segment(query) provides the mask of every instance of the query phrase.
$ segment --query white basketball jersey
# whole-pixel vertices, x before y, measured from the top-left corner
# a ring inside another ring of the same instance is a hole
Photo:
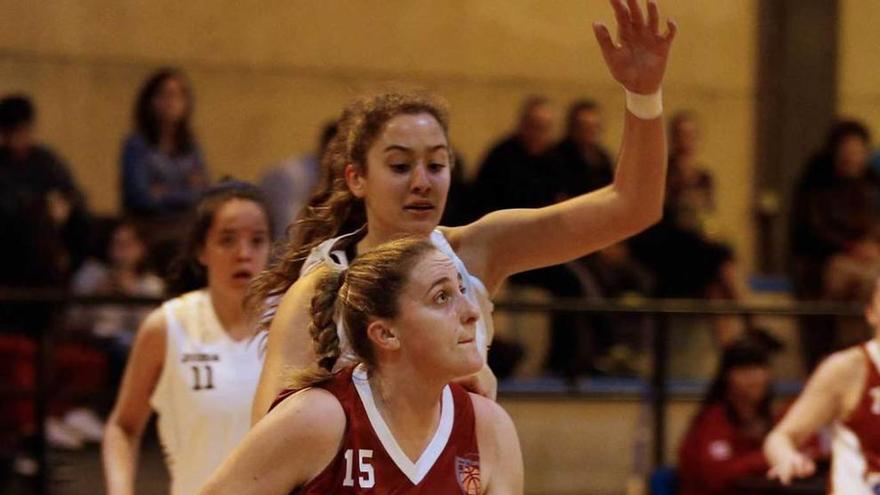
[[[259,338],[233,341],[222,327],[215,313],[207,289],[188,293],[165,303],[163,308],[167,324],[167,343],[163,369],[150,401],[158,416],[158,430],[171,476],[171,495],[191,495],[196,493],[249,430],[251,407],[262,365]]]
[[[482,281],[477,277],[470,274],[462,261],[454,251],[440,230],[436,229],[430,234],[430,240],[440,251],[449,256],[462,276],[462,282],[465,287],[467,297],[480,309],[480,316],[476,326],[476,341],[479,348],[485,359],[489,344],[492,340],[494,331],[492,316],[494,306],[489,297],[488,291]],[[323,265],[335,270],[340,270],[348,267],[348,260],[344,249],[337,247],[337,243],[342,239],[362,233],[364,228],[352,233],[327,240],[313,249],[301,268],[300,277],[304,276]],[[343,358],[352,352],[342,331],[339,339],[343,347],[342,354]],[[337,326],[341,331],[342,325],[337,318]]]

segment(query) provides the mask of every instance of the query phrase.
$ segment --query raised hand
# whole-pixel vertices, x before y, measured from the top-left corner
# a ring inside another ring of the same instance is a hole
[[[647,20],[636,0],[611,0],[617,23],[617,43],[613,40],[607,26],[599,22],[594,23],[594,31],[602,51],[606,63],[613,77],[628,90],[633,93],[646,94],[654,93],[661,88],[671,44],[677,31],[677,25],[671,20],[667,20],[667,31],[661,34],[660,25],[660,14],[655,0],[647,0]]]
[[[815,473],[816,467],[812,459],[797,451],[793,451],[779,462],[772,466],[767,475],[769,479],[777,479],[782,485],[788,485],[796,478],[803,478],[811,476]]]

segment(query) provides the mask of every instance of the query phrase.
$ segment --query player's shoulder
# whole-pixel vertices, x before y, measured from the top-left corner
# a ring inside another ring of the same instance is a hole
[[[503,434],[507,431],[513,430],[513,422],[509,414],[496,402],[480,395],[468,392],[473,408],[478,431],[482,429],[488,430],[496,434]]]
[[[301,435],[308,437],[313,441],[332,444],[340,439],[345,430],[346,416],[343,407],[338,398],[324,388],[312,387],[293,393],[277,404],[267,416],[275,418],[274,421],[282,423],[286,426],[300,431]]]
[[[159,340],[164,343],[167,332],[167,320],[164,308],[161,306],[152,310],[142,322],[138,330],[138,339],[152,342]]]
[[[825,382],[830,385],[837,384],[845,384],[856,379],[864,373],[867,356],[861,346],[855,346],[833,353],[820,363],[814,374],[814,380],[821,382]]]

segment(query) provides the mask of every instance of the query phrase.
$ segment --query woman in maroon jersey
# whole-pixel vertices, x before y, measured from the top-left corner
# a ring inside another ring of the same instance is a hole
[[[418,493],[517,494],[523,491],[523,468],[517,435],[510,417],[494,401],[469,393],[451,381],[476,372],[484,365],[475,339],[478,308],[465,296],[460,274],[451,259],[428,241],[403,238],[358,256],[346,271],[327,273],[318,283],[311,303],[312,321],[309,328],[320,365],[293,375],[290,391],[283,393],[270,413],[258,423],[202,490],[202,495],[241,494],[414,494]],[[347,338],[361,364],[331,373],[340,355],[340,338]],[[345,329],[343,336],[338,331],[334,313]]]
[[[808,438],[823,428],[830,426],[832,435],[832,462],[829,493],[840,495],[872,495],[880,493],[880,279],[877,279],[872,297],[865,309],[866,320],[874,330],[874,338],[866,343],[832,354],[817,369],[807,384],[806,388],[780,423],[768,436],[764,444],[764,451],[771,466],[768,475],[788,485],[793,479],[811,476],[815,473],[815,463],[802,449]]]

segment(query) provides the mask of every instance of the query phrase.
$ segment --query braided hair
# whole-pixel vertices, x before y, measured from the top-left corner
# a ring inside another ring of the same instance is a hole
[[[398,316],[399,308],[398,300],[410,278],[410,274],[418,262],[428,253],[436,249],[429,241],[411,238],[405,238],[384,244],[357,257],[345,271],[329,272],[318,282],[311,304],[311,319],[309,331],[312,338],[317,361],[315,366],[296,372],[291,379],[290,388],[301,389],[329,379],[342,352],[338,324],[342,322],[345,332],[345,336],[358,360],[370,367],[376,366],[375,356],[367,334],[367,326],[377,319],[393,319]]]

